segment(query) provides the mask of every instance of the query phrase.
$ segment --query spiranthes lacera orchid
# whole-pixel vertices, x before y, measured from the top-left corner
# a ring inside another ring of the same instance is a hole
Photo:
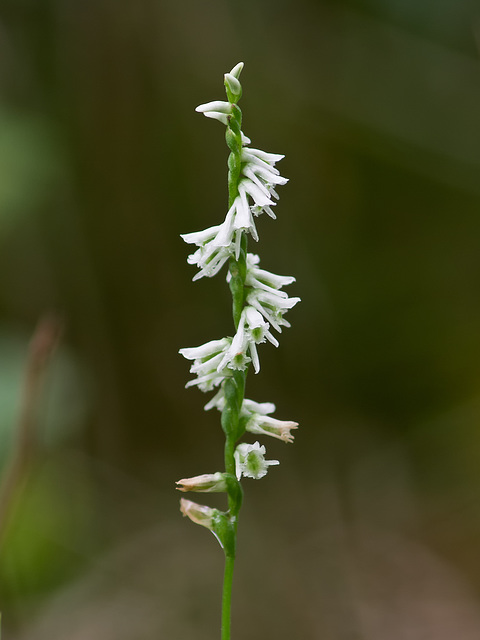
[[[186,386],[196,386],[203,392],[216,392],[205,406],[206,410],[215,408],[221,412],[221,425],[225,435],[225,470],[184,479],[177,482],[179,491],[226,492],[228,500],[228,510],[222,511],[181,498],[181,512],[194,522],[208,528],[214,533],[225,553],[224,588],[222,602],[222,640],[230,640],[230,611],[238,516],[243,496],[240,480],[244,477],[259,479],[266,475],[269,467],[280,463],[276,460],[265,460],[266,448],[257,441],[252,444],[238,441],[248,432],[258,437],[270,436],[291,444],[294,438],[292,431],[298,427],[297,422],[280,420],[270,416],[275,410],[275,405],[268,402],[259,403],[245,398],[245,382],[250,363],[257,374],[261,370],[257,346],[267,341],[277,347],[279,343],[272,330],[281,333],[283,327],[291,326],[283,316],[301,299],[289,296],[282,288],[296,281],[293,277],[276,275],[260,267],[260,257],[247,251],[248,235],[258,242],[259,238],[255,220],[263,213],[275,220],[274,208],[278,199],[277,187],[287,182],[275,166],[284,156],[250,148],[251,140],[241,131],[242,113],[237,104],[243,91],[239,79],[244,63],[239,63],[223,77],[228,101],[213,101],[199,106],[195,110],[226,125],[226,141],[230,151],[228,162],[228,182],[229,200],[225,220],[220,224],[201,231],[182,235],[183,241],[196,247],[187,262],[197,267],[193,280],[217,275],[228,262],[227,280],[232,294],[235,335],[209,341],[200,346],[180,349],[180,353],[191,362],[190,372],[195,376]]]

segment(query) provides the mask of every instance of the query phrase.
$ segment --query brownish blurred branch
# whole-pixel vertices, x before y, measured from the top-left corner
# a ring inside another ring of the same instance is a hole
[[[14,503],[17,492],[22,486],[28,474],[29,468],[36,455],[37,445],[37,426],[38,408],[40,403],[45,377],[51,358],[60,339],[62,324],[58,316],[51,314],[41,318],[36,328],[29,346],[25,369],[19,416],[16,428],[15,438],[10,458],[0,483],[0,547],[4,538],[8,526],[9,514]]]

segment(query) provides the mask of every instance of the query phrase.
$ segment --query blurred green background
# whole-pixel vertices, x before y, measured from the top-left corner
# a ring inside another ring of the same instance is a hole
[[[301,423],[294,447],[267,441],[269,457],[282,461],[262,482],[245,481],[233,614],[234,638],[325,640],[472,640],[480,638],[480,99],[479,71],[480,11],[477,0],[245,0],[241,3],[217,0],[1,0],[0,11],[0,469],[7,469],[19,415],[27,346],[39,318],[54,310],[63,316],[64,334],[49,370],[36,426],[41,444],[24,485],[14,493],[0,561],[0,606],[5,640],[210,639],[218,635],[223,557],[210,533],[181,519],[174,480],[218,469],[222,463],[223,436],[217,415],[203,412],[204,394],[185,388],[189,366],[176,351],[231,333],[230,298],[222,277],[194,283],[180,234],[220,223],[226,211],[226,151],[222,126],[193,112],[197,104],[223,97],[223,73],[243,59],[243,128],[255,147],[286,155],[280,171],[291,180],[281,192],[277,221],[259,219],[261,265],[272,271],[298,277],[288,293],[303,300],[288,316],[293,328],[283,333],[280,348],[262,347],[260,376],[249,376],[248,398],[277,403],[277,417]]]

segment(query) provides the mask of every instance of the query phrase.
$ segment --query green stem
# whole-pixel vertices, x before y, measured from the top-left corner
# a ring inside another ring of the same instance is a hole
[[[245,388],[246,372],[237,371],[231,382],[230,393],[226,395],[226,405],[222,415],[222,426],[226,434],[225,451],[225,470],[231,476],[235,476],[235,463],[234,454],[236,442],[240,436],[238,429]],[[231,531],[233,538],[230,552],[225,548],[225,563],[222,602],[222,621],[221,640],[230,640],[231,614],[231,602],[237,531],[237,518],[242,499],[242,492],[237,482],[236,488],[228,491],[228,503]],[[228,161],[229,172],[228,177],[229,205],[230,208],[238,195],[238,186],[241,174],[241,111],[235,103],[226,134],[226,140],[231,152]],[[229,267],[231,276],[230,285],[233,303],[233,319],[237,329],[244,304],[244,289],[245,285],[247,241],[246,234],[242,233],[241,254],[237,262],[232,256]]]
[[[226,556],[225,561],[224,580],[223,584],[222,607],[222,617],[221,640],[230,640],[231,634],[230,635],[231,621],[231,600],[232,592],[233,574],[235,558],[233,557]]]
[[[225,471],[230,474],[235,475],[235,462],[234,457],[235,443],[235,439],[231,437],[227,436],[225,444]]]

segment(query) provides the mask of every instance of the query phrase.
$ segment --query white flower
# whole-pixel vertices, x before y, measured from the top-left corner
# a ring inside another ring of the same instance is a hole
[[[231,256],[230,248],[220,247],[210,244],[207,250],[201,247],[187,258],[187,263],[199,266],[200,272],[196,273],[192,280],[195,281],[205,276],[208,277],[212,277],[218,273]]]
[[[255,372],[258,373],[260,369],[260,364],[256,348],[256,344],[264,343],[267,338],[275,347],[279,346],[278,340],[273,336],[269,330],[270,326],[267,322],[265,322],[258,310],[251,306],[246,306],[243,313],[245,313],[245,322],[248,330],[249,338],[249,349]]]
[[[269,402],[259,403],[249,399],[244,399],[242,406],[242,414],[245,415],[246,413],[250,414],[254,412],[264,415],[267,415],[274,412],[276,408],[274,404]]]
[[[184,492],[188,491],[201,492],[225,492],[227,489],[225,474],[219,472],[212,474],[205,474],[190,478],[182,479],[177,482],[177,489]]]
[[[262,209],[268,206],[275,206],[275,204],[269,197],[269,193],[264,189],[253,181],[248,179],[243,178],[239,184],[239,192],[241,188],[246,193],[251,197],[254,203],[253,208],[256,209]]]
[[[239,444],[236,449],[234,455],[236,466],[236,474],[238,481],[242,476],[257,479],[263,478],[267,473],[269,466],[280,464],[278,460],[265,460],[264,456],[266,452],[265,447],[256,442],[253,445],[245,443]]]
[[[200,247],[211,241],[217,234],[221,226],[222,225],[217,225],[198,232],[194,232],[186,234],[181,234],[181,238],[188,244],[194,244]]]
[[[253,218],[251,208],[248,202],[247,191],[243,182],[240,182],[238,189],[239,193],[234,202],[235,212],[236,212],[234,224],[235,229],[245,231],[251,234],[255,241],[259,239]]]
[[[235,211],[234,207],[231,207],[223,223],[209,228],[203,231],[180,235],[187,244],[196,244],[199,248],[192,254],[188,256],[187,263],[196,265],[201,270],[194,276],[193,281],[197,280],[205,276],[210,277],[214,276],[231,256],[235,248],[232,242],[235,230],[233,226]]]
[[[225,368],[245,370],[247,364],[250,360],[246,354],[249,350],[255,373],[259,373],[260,365],[256,348],[256,344],[263,343],[267,338],[274,346],[278,346],[278,342],[274,336],[269,332],[269,324],[265,322],[258,310],[251,306],[247,305],[242,312],[236,333],[229,348],[226,350],[224,355],[218,366],[219,371]]]
[[[271,273],[258,267],[259,261],[259,256],[249,253],[247,256],[247,273],[245,282],[246,286],[251,288],[247,295],[246,302],[257,310],[277,331],[281,332],[281,326],[291,326],[282,316],[300,301],[299,297],[289,298],[285,292],[280,290],[282,286],[285,286],[295,282],[295,278],[288,276],[282,276]]]
[[[273,412],[269,410],[267,411],[250,411],[250,416],[245,427],[246,431],[259,435],[268,435],[281,440],[287,443],[292,443],[295,437],[291,434],[291,430],[298,428],[298,423],[291,421],[284,421],[273,418],[265,414]],[[244,402],[245,414],[248,410]]]
[[[196,107],[195,111],[202,113],[207,117],[219,120],[226,125],[228,124],[228,117],[232,111],[232,104],[228,102],[224,101],[213,101],[200,105]]]
[[[292,276],[282,276],[274,274],[258,267],[260,260],[259,256],[254,254],[248,253],[247,256],[247,266],[246,285],[255,288],[259,288],[283,297],[287,297],[286,293],[279,291],[282,287],[293,283],[297,280]]]
[[[227,367],[231,369],[240,370],[245,370],[248,363],[252,360],[247,356],[248,340],[249,336],[245,330],[245,322],[244,311],[242,313],[237,331],[228,349],[224,353],[224,355],[218,366],[219,371]]]
[[[250,305],[259,311],[262,315],[277,331],[282,332],[281,326],[291,327],[290,323],[282,317],[283,315],[300,301],[299,297],[292,298],[284,297],[266,292],[260,289],[253,289],[248,293],[246,301]]]
[[[181,234],[182,239],[188,244],[195,244],[198,248],[193,254],[189,255],[187,260],[189,264],[194,264],[199,268],[199,272],[193,277],[194,281],[206,276],[211,277],[217,274],[229,258],[235,253],[237,261],[240,253],[242,231],[250,232],[254,239],[258,241],[258,236],[247,196],[251,190],[251,185],[242,182],[239,187],[239,194],[230,208],[223,223],[206,229],[202,231],[185,234]]]
[[[246,146],[242,148],[241,160],[251,169],[253,173],[259,176],[264,182],[274,184],[283,185],[287,183],[288,179],[281,176],[279,171],[275,166],[276,163],[284,158],[284,155],[268,153],[263,151]]]
[[[269,324],[265,322],[261,314],[254,308],[250,306],[246,306],[244,309],[246,327],[247,325],[250,337],[256,344],[263,343],[267,338],[274,346],[278,346],[278,342],[274,336],[269,333]]]
[[[290,432],[298,427],[298,423],[291,421],[284,421],[273,418],[268,415],[275,411],[275,405],[269,402],[259,403],[248,399],[244,399],[241,411],[241,417],[246,419],[245,430],[258,435],[267,435],[281,440],[287,443],[293,442],[294,437]],[[223,385],[212,399],[205,405],[204,409],[208,410],[216,407],[221,413],[225,406],[225,399]]]
[[[225,405],[225,398],[224,394],[223,385],[222,385],[216,394],[210,400],[203,408],[207,411],[213,408],[217,408],[221,413]]]
[[[232,111],[232,104],[226,101],[212,101],[207,103],[202,104],[196,107],[195,111],[202,113],[207,113],[205,112],[213,111],[229,115]]]
[[[180,349],[179,353],[185,357],[186,359],[204,362],[211,361],[212,358],[223,351],[229,345],[231,340],[227,338],[223,338],[219,340],[213,340],[197,347],[185,348]]]
[[[232,342],[232,338],[223,338],[220,340],[214,340],[197,347],[179,349],[179,353],[189,360],[194,360],[189,372],[196,374],[197,378],[188,382],[185,387],[197,385],[204,392],[209,391],[220,384],[229,373],[219,366],[219,365]]]
[[[278,199],[278,195],[275,189],[275,185],[285,185],[289,180],[281,176],[278,170],[274,166],[277,161],[281,160],[285,156],[278,154],[273,154],[254,149],[244,146],[242,150],[242,160],[243,166],[242,171],[243,175],[253,183],[269,198],[273,196]],[[263,208],[271,217],[276,218],[269,205],[262,205],[256,204],[256,209],[254,212],[257,216]]]

